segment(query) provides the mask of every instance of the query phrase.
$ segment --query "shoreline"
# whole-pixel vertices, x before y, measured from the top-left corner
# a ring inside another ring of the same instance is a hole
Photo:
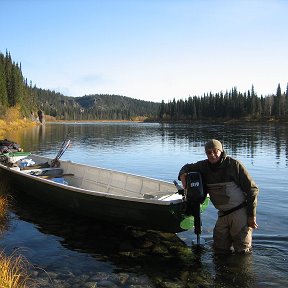
[[[89,123],[93,122],[100,123],[106,122],[121,123],[143,123],[146,121],[138,120],[110,120],[106,119],[108,120],[56,120],[52,121],[46,120],[45,123],[85,123],[89,122]]]
[[[25,119],[17,119],[14,121],[6,121],[2,119],[0,119],[0,137],[2,137],[6,134],[5,133],[9,132],[13,130],[20,130],[25,128],[32,127],[40,124],[37,123],[37,122]]]
[[[43,125],[53,123],[76,123],[74,124],[81,123],[148,123],[171,124],[184,124],[207,123],[205,124],[211,123],[236,124],[243,123],[250,124],[259,124],[263,123],[268,124],[268,123],[279,124],[288,124],[288,121],[272,119],[264,120],[250,120],[244,119],[234,120],[236,119],[217,121],[219,120],[207,120],[185,121],[150,121],[146,119],[136,120],[107,120],[109,119],[103,120],[60,120],[50,119],[47,116],[46,122],[42,124],[36,121],[24,119],[17,119],[13,121],[5,121],[4,119],[0,119],[0,138],[3,138],[6,133],[15,130],[19,130],[39,125]]]

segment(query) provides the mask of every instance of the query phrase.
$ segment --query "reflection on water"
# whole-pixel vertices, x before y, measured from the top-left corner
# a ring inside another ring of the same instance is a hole
[[[227,153],[242,161],[253,176],[260,188],[257,223],[261,227],[254,232],[254,251],[252,255],[221,258],[214,258],[212,250],[212,232],[216,216],[216,210],[210,205],[203,215],[203,230],[202,237],[206,242],[204,250],[197,254],[190,248],[195,235],[191,232],[184,232],[174,236],[134,230],[126,227],[113,227],[64,214],[50,207],[46,207],[32,201],[19,201],[15,207],[8,231],[0,240],[0,246],[12,250],[18,247],[25,247],[27,256],[33,263],[53,273],[59,283],[66,283],[64,287],[81,287],[79,283],[86,277],[86,283],[98,281],[99,287],[105,286],[104,278],[120,287],[264,287],[288,287],[287,272],[287,243],[288,237],[287,230],[288,220],[287,213],[288,127],[284,125],[266,124],[224,125],[182,125],[138,123],[79,123],[61,124],[56,123],[8,134],[6,138],[19,143],[25,150],[48,156],[55,156],[68,132],[72,144],[62,157],[77,162],[119,170],[165,180],[172,182],[176,177],[180,168],[184,163],[197,161],[205,157],[203,146],[207,139],[218,138],[223,141]],[[36,274],[40,277],[46,278],[45,274]]]
[[[253,272],[253,255],[244,256],[214,257],[210,245],[201,250],[193,250],[175,235],[148,231],[137,230],[127,227],[116,227],[94,222],[86,218],[66,214],[58,210],[27,199],[19,197],[14,208],[18,221],[33,224],[31,234],[24,237],[34,236],[31,240],[30,249],[40,248],[40,244],[45,252],[40,252],[42,257],[30,251],[27,256],[35,264],[40,265],[49,274],[50,272],[57,273],[57,279],[62,278],[66,282],[70,278],[63,270],[63,259],[67,258],[64,265],[66,270],[76,279],[84,275],[94,275],[96,271],[102,271],[110,275],[124,273],[128,282],[118,287],[129,287],[129,278],[145,276],[141,281],[142,287],[196,287],[195,284],[204,287],[254,287],[255,276]],[[46,235],[46,239],[50,245],[46,245],[42,242],[45,238],[37,239],[35,229]],[[67,261],[70,257],[78,262]],[[10,244],[15,250],[15,242]],[[56,243],[52,247],[53,239]],[[91,259],[86,259],[88,254]],[[41,277],[48,276],[44,273]],[[62,247],[57,246],[58,242]]]
[[[28,151],[40,152],[53,155],[58,149],[68,133],[71,140],[76,151],[81,149],[90,151],[101,150],[108,150],[112,147],[118,151],[125,151],[129,149],[136,148],[142,149],[148,147],[153,150],[153,143],[159,148],[159,145],[182,146],[183,150],[189,145],[189,149],[203,146],[208,139],[217,138],[223,141],[225,147],[229,154],[252,159],[256,157],[263,156],[274,157],[273,162],[280,165],[284,159],[286,167],[288,166],[288,125],[264,124],[234,124],[212,125],[208,124],[180,125],[149,123],[74,123],[64,124],[58,123],[43,125],[26,129],[21,131],[8,133],[5,137],[21,144],[24,149]]]
[[[136,287],[249,287],[269,287],[277,282],[280,288],[287,284],[284,254],[286,250],[279,250],[278,239],[270,239],[271,244],[274,243],[274,247],[267,243],[267,236],[256,240],[259,246],[253,254],[242,256],[214,257],[210,243],[206,243],[203,249],[199,251],[181,241],[176,235],[147,231],[136,230],[128,227],[118,227],[95,222],[85,218],[66,214],[59,210],[41,204],[33,200],[18,198],[14,208],[14,222],[13,230],[16,235],[24,232],[21,226],[25,227],[25,233],[19,238],[8,235],[6,249],[12,251],[16,248],[26,246],[26,256],[34,265],[39,266],[47,272],[35,275],[44,280],[50,274],[50,284],[61,279],[65,283],[71,283],[71,287],[81,287],[76,285],[84,275],[91,280],[97,274],[98,279],[113,279],[114,283],[118,283],[116,287],[135,287],[129,285],[137,283],[142,285]],[[62,285],[56,287],[70,287]],[[120,277],[124,283],[119,282]],[[282,257],[282,261],[277,257]]]

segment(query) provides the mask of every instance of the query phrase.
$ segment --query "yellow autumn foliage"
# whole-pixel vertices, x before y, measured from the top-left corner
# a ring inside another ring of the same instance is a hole
[[[6,196],[0,195],[0,223],[1,221],[1,220],[5,218],[7,214],[8,205],[8,201]]]
[[[0,122],[0,138],[2,138],[5,133],[9,131],[16,130],[37,125],[37,123],[32,121],[29,119],[23,118],[21,115],[20,108],[17,106],[9,108],[8,108],[7,112],[1,117]]]
[[[20,255],[13,254],[9,256],[5,255],[4,251],[0,251],[0,287],[19,288],[37,287],[33,282],[31,284],[31,279],[29,273],[29,269],[30,265],[24,256]]]

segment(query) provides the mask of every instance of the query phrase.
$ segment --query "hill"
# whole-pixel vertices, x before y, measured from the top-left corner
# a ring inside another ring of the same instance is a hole
[[[102,94],[86,95],[82,97],[69,97],[53,91],[35,88],[35,93],[37,93],[38,105],[43,110],[46,115],[50,115],[60,120],[138,120],[147,118],[152,119],[156,118],[159,112],[160,107],[160,103],[158,103],[130,98],[125,96]]]

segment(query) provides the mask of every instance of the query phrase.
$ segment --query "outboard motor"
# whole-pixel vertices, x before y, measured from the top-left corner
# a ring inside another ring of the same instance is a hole
[[[201,174],[198,172],[189,172],[186,179],[186,183],[185,196],[187,203],[185,214],[189,215],[193,215],[194,219],[194,232],[197,236],[197,244],[200,244],[200,235],[202,231],[201,213],[200,208],[201,205],[204,201],[206,197],[206,193],[204,191]]]

